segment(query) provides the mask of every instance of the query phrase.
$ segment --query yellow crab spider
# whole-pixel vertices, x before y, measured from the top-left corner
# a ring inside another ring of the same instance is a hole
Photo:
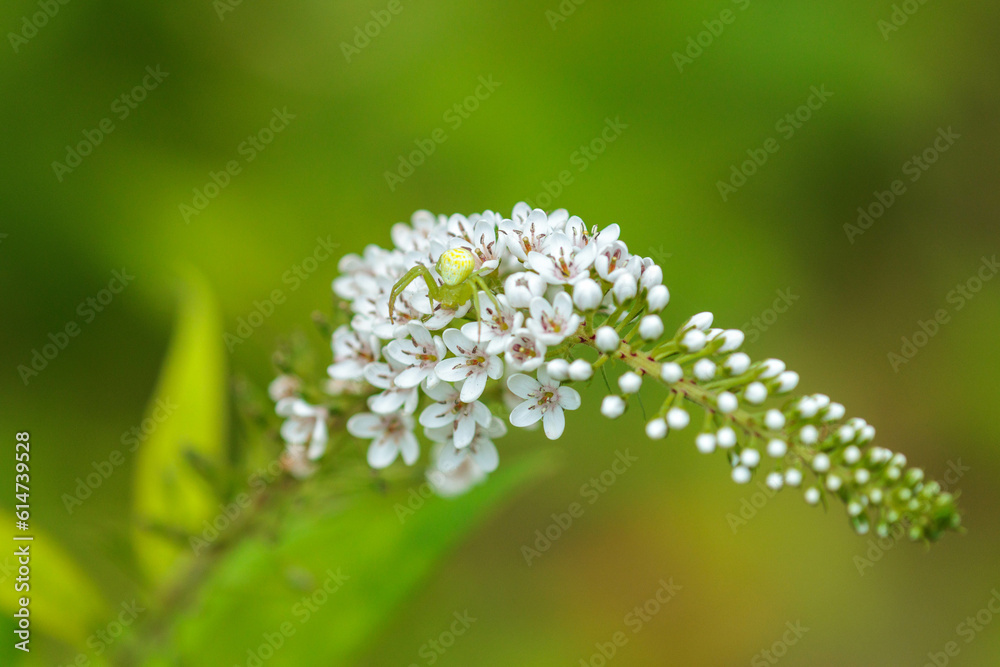
[[[436,301],[447,308],[456,309],[471,301],[478,316],[482,315],[478,295],[480,290],[487,294],[499,310],[500,306],[496,298],[482,277],[484,270],[474,271],[475,262],[473,252],[467,248],[456,248],[443,253],[436,263],[435,268],[443,283],[438,285],[427,266],[419,265],[412,268],[392,287],[389,300],[389,313],[390,321],[394,321],[394,304],[396,299],[410,283],[422,277],[428,288],[428,294],[432,304]],[[488,269],[486,273],[496,269]]]

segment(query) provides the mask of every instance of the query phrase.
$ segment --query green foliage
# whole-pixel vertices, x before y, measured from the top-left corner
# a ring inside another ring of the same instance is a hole
[[[197,604],[175,623],[170,651],[181,664],[246,664],[248,653],[269,642],[281,645],[268,665],[345,665],[376,638],[398,606],[432,570],[449,549],[522,486],[552,470],[547,451],[506,463],[487,483],[455,501],[434,497],[413,504],[414,512],[401,512],[413,498],[408,489],[398,488],[386,496],[365,491],[334,511],[319,517],[307,513],[287,517],[276,544],[258,539],[245,541],[224,560],[201,590]]]
[[[176,529],[190,533],[200,532],[202,524],[217,511],[218,499],[212,488],[190,463],[189,450],[193,450],[200,461],[217,462],[223,459],[227,414],[226,365],[222,343],[222,326],[217,304],[205,280],[193,271],[188,270],[173,338],[148,410],[153,415],[157,400],[171,400],[179,406],[168,418],[162,421],[137,453],[134,486],[134,511],[139,523],[134,533],[134,543],[140,566],[147,577],[155,584],[161,583],[187,549],[180,541],[167,538],[162,534]],[[151,524],[162,530],[150,531]]]

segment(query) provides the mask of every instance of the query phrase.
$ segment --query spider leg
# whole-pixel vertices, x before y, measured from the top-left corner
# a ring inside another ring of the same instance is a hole
[[[473,308],[477,315],[478,328],[477,333],[477,342],[481,340],[482,320],[482,312],[480,302],[479,303],[478,291],[475,284],[471,284],[471,296]]]
[[[470,279],[474,286],[474,291],[481,290],[486,293],[497,309],[499,311],[501,307],[496,297],[492,291],[482,278],[480,275],[473,275]]]
[[[434,300],[438,300],[439,291],[438,286],[432,275],[427,267],[423,265],[417,265],[409,270],[391,289],[388,307],[390,322],[394,322],[394,305],[395,301],[398,297],[410,283],[419,278],[423,279],[428,288],[428,295],[432,305]]]

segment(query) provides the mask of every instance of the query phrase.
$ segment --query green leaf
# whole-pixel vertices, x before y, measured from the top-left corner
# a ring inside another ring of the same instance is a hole
[[[105,625],[111,617],[111,612],[101,592],[70,555],[50,536],[33,526],[27,534],[33,537],[33,541],[16,541],[0,560],[4,573],[0,578],[0,604],[4,617],[10,618],[19,607],[18,598],[26,597],[31,601],[28,606],[32,628],[79,648],[84,649],[86,638],[96,629]],[[20,564],[14,552],[24,546],[28,546],[30,553],[30,591],[15,591],[15,581]],[[5,525],[14,526],[15,518],[12,512],[4,510],[0,512],[0,520]],[[11,632],[4,635],[7,644],[18,641]]]
[[[270,667],[311,664],[329,666],[356,664],[357,655],[375,640],[398,604],[408,596],[457,542],[524,484],[552,471],[553,463],[548,451],[505,463],[488,481],[464,496],[453,499],[430,497],[414,512],[401,520],[398,512],[412,497],[408,489],[396,490],[385,497],[366,491],[333,514],[316,518],[302,517],[287,522],[278,545],[252,539],[224,560],[200,593],[198,603],[176,624],[171,634],[173,659],[180,664],[248,664],[250,653],[267,643],[282,645],[266,663]],[[338,586],[337,575],[347,578]]]
[[[202,530],[202,524],[218,511],[219,500],[211,486],[191,465],[186,450],[194,450],[200,459],[220,465],[223,460],[227,414],[226,371],[222,323],[216,302],[205,280],[193,271],[188,271],[180,301],[175,330],[157,386],[147,409],[147,417],[156,423],[155,430],[138,451],[134,479],[134,511],[139,524],[134,533],[134,543],[140,567],[152,583],[160,584],[190,551],[185,545],[166,536],[171,528],[196,534]],[[152,531],[142,526],[158,525],[166,530]]]

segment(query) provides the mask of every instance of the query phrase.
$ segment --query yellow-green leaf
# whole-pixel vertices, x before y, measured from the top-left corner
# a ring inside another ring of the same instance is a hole
[[[173,336],[156,389],[147,407],[147,419],[154,419],[155,429],[138,451],[134,482],[134,512],[140,524],[135,531],[134,542],[140,566],[154,585],[161,582],[192,552],[182,544],[142,526],[153,525],[196,533],[218,508],[218,499],[214,491],[186,459],[185,450],[192,449],[207,461],[220,464],[224,457],[226,414],[226,366],[221,318],[216,301],[204,278],[188,270],[182,292]]]

